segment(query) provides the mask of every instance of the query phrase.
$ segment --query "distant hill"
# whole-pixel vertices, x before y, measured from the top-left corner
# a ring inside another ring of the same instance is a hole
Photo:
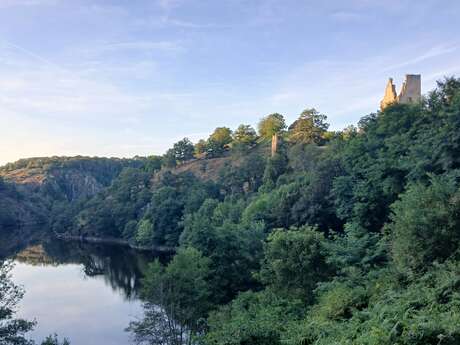
[[[111,184],[112,180],[117,177],[124,167],[141,167],[144,163],[138,159],[98,158],[76,156],[78,157],[42,157],[23,159],[0,167],[0,228],[34,225],[48,222],[51,209],[56,202],[62,202],[67,203],[88,198],[96,194]]]
[[[0,177],[2,177],[7,181],[16,184],[20,190],[24,190],[38,192],[45,197],[50,197],[54,199],[71,201],[84,197],[90,197],[109,185],[112,181],[121,171],[124,167],[138,167],[142,166],[142,161],[134,159],[104,158],[97,158],[79,156],[75,157],[43,157],[24,159],[6,165],[0,168]]]

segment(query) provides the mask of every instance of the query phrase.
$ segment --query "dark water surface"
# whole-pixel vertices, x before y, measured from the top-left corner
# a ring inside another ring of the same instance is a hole
[[[55,332],[61,337],[68,337],[73,345],[125,345],[130,343],[130,336],[124,330],[131,321],[142,316],[142,303],[139,297],[140,281],[148,263],[153,259],[153,255],[135,251],[125,247],[117,246],[87,244],[78,242],[67,242],[54,239],[31,244],[9,256],[16,262],[12,274],[14,282],[23,286],[26,293],[19,307],[18,316],[31,320],[35,319],[37,323],[35,330],[29,334],[32,339],[39,340]]]

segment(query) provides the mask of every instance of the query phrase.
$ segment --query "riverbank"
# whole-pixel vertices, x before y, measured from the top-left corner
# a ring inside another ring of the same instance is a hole
[[[66,241],[77,241],[91,243],[95,243],[111,245],[117,245],[126,246],[136,250],[154,252],[166,254],[174,254],[177,248],[165,246],[141,246],[133,244],[126,240],[117,238],[103,238],[87,236],[79,236],[64,234],[55,234],[56,238]]]

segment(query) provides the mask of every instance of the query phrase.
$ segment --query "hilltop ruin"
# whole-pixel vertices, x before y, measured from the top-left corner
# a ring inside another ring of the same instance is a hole
[[[399,95],[396,94],[396,89],[392,79],[390,77],[386,87],[384,96],[380,104],[380,107],[382,111],[389,105],[396,103],[407,104],[419,102],[421,99],[421,75],[417,74],[407,74],[404,81]]]

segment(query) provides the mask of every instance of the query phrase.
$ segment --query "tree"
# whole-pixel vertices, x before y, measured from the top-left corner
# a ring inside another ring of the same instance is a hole
[[[214,142],[223,147],[228,144],[231,143],[232,139],[232,132],[229,128],[225,127],[219,127],[214,130],[214,132],[210,135],[209,140]]]
[[[261,248],[262,227],[260,223],[240,224],[240,218],[243,204],[229,201],[221,203],[214,199],[207,199],[197,212],[187,215],[184,222],[184,231],[181,237],[181,246],[190,246],[197,249],[210,259],[211,279],[211,300],[217,304],[227,303],[239,292],[255,287],[255,282],[251,272],[259,267]]]
[[[70,345],[70,344],[69,340],[65,338],[62,342],[60,342],[56,334],[55,334],[47,337],[41,344],[42,345]]]
[[[149,344],[164,344],[173,345],[192,344],[192,337],[203,330],[204,320],[209,310],[209,285],[207,281],[209,274],[209,260],[194,248],[182,248],[175,256],[165,269],[157,260],[150,265],[143,283],[143,297],[148,301],[144,306],[144,320],[131,322],[128,330],[134,333],[136,343]]]
[[[202,139],[200,139],[196,145],[195,143],[195,148],[194,152],[197,157],[202,155],[206,153],[207,144],[206,140]]]
[[[175,151],[171,148],[170,150],[169,148],[162,158],[163,165],[169,168],[173,168],[177,165],[176,154],[175,156]]]
[[[271,157],[267,162],[265,168],[263,177],[264,191],[267,191],[273,189],[279,176],[286,172],[287,164],[287,157],[283,154],[277,153]]]
[[[153,155],[146,158],[145,163],[144,170],[150,173],[152,173],[158,170],[160,170],[163,162],[162,161],[162,157]]]
[[[154,234],[154,232],[153,225],[149,219],[142,219],[137,226],[137,229],[135,237],[137,243],[143,245],[152,245]]]
[[[316,109],[312,108],[303,111],[299,117],[289,128],[289,140],[295,143],[311,144],[313,143],[317,144],[321,144],[324,140],[324,136],[329,126],[326,122],[327,116],[319,113]]]
[[[230,129],[226,127],[217,127],[207,140],[205,152],[207,157],[212,158],[218,157],[222,155],[232,141],[232,133]]]
[[[316,287],[317,283],[327,280],[332,276],[333,268],[327,263],[326,256],[326,241],[321,233],[308,226],[298,228],[292,228],[288,230],[279,229],[270,234],[264,252],[265,256],[260,274],[260,277],[263,283],[271,287],[285,296],[297,297],[307,302],[311,302],[313,297],[313,291]]]
[[[269,115],[264,118],[260,121],[258,125],[259,135],[263,138],[268,140],[271,139],[272,141],[272,146],[271,153],[273,157],[277,150],[278,142],[278,138],[279,134],[285,130],[286,126],[284,118],[281,114],[276,113]]]
[[[206,157],[209,158],[214,158],[222,156],[225,150],[225,147],[220,143],[211,139],[209,139],[206,144]]]
[[[272,139],[273,136],[279,134],[286,128],[286,124],[283,115],[278,113],[274,113],[267,116],[260,120],[258,127],[259,135],[264,138],[268,140],[268,139]]]
[[[123,235],[127,224],[132,220],[138,220],[151,198],[151,194],[149,186],[151,174],[140,169],[125,168],[113,182],[111,186],[97,194],[85,204],[84,208],[79,212],[75,221],[80,235],[81,233],[94,235],[96,232],[98,236],[117,237]],[[67,206],[68,213],[60,208],[53,207],[55,223],[53,227],[57,232],[67,230],[57,226],[65,224],[66,216],[73,207]]]
[[[246,345],[250,344],[265,345],[281,345],[280,336],[285,330],[288,323],[285,321],[295,319],[300,303],[295,300],[280,297],[270,291],[254,292],[248,291],[240,294],[229,304],[222,307],[218,310],[211,313],[208,319],[208,325],[209,329],[204,338],[206,345]]]
[[[393,213],[391,217],[392,222],[389,226],[391,233],[391,245],[393,258],[400,270],[424,270],[435,261],[443,261],[450,257],[460,246],[460,192],[455,181],[455,176],[447,176],[433,176],[429,186],[418,183],[411,186],[392,207]]]
[[[139,223],[137,239],[142,240],[144,244],[151,245],[161,245],[176,246],[182,228],[179,224],[182,216],[184,205],[182,197],[174,187],[170,186],[163,186],[155,191],[152,196],[151,202],[149,207],[144,214],[143,220]],[[154,237],[147,238],[149,233]]]
[[[251,147],[255,144],[257,137],[257,136],[256,132],[252,126],[248,125],[241,124],[233,134],[233,142],[239,144]]]
[[[6,345],[33,345],[33,342],[25,338],[25,333],[31,331],[35,323],[20,319],[15,319],[14,316],[18,304],[23,295],[23,291],[11,281],[10,273],[12,266],[9,262],[2,262],[0,265],[0,343]]]
[[[194,146],[188,138],[185,138],[174,144],[173,148],[174,156],[177,162],[184,162],[193,158],[194,150],[195,150]]]

